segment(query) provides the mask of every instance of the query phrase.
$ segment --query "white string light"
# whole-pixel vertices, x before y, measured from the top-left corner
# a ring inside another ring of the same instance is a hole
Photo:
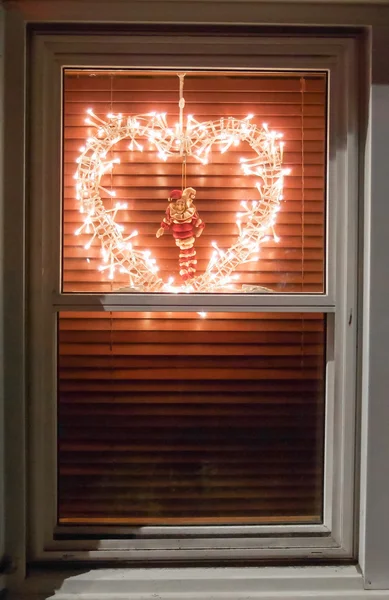
[[[282,134],[270,131],[266,123],[260,128],[251,122],[253,115],[248,115],[245,119],[221,118],[215,121],[199,122],[191,115],[187,117],[185,126],[182,115],[183,106],[181,85],[180,122],[173,128],[169,127],[165,113],[152,112],[147,114],[125,117],[121,114],[108,114],[106,120],[100,119],[91,108],[87,110],[87,124],[96,128],[97,134],[88,138],[77,161],[76,179],[76,195],[84,221],[74,234],[88,233],[92,236],[85,247],[89,248],[95,238],[100,241],[103,262],[99,270],[108,273],[108,279],[113,280],[116,271],[128,274],[130,290],[144,292],[219,292],[237,290],[235,282],[239,276],[233,273],[240,265],[259,259],[260,245],[272,235],[276,242],[281,241],[274,229],[283,194],[283,177],[291,172],[282,168],[283,149]],[[255,188],[260,199],[250,202],[242,202],[236,221],[238,235],[234,243],[227,249],[220,249],[216,242],[212,242],[213,252],[204,273],[176,287],[171,277],[166,284],[158,274],[158,266],[150,251],[135,248],[130,240],[139,233],[135,230],[124,236],[124,227],[116,222],[117,213],[128,206],[118,201],[113,209],[105,209],[102,194],[115,197],[115,190],[109,190],[101,185],[101,179],[104,174],[111,171],[119,159],[107,160],[107,153],[122,139],[128,139],[130,152],[142,152],[145,143],[150,143],[164,162],[171,156],[190,156],[204,165],[208,163],[211,151],[216,148],[223,154],[241,142],[247,142],[255,154],[252,159],[240,159],[240,164],[243,174],[256,177]],[[252,291],[253,286],[242,286],[240,291]]]

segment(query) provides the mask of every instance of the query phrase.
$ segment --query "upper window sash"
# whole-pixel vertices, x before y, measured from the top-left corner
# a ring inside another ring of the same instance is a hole
[[[253,310],[279,307],[305,309],[310,306],[330,312],[338,302],[340,289],[345,285],[355,286],[355,271],[348,269],[348,260],[353,255],[355,244],[355,213],[352,196],[356,189],[356,171],[346,159],[345,150],[351,144],[347,137],[348,107],[345,100],[354,84],[352,78],[339,78],[339,70],[345,57],[339,50],[339,40],[329,40],[329,46],[321,40],[310,40],[297,48],[297,40],[293,40],[285,47],[278,38],[266,38],[251,38],[250,43],[250,56],[247,56],[247,38],[237,38],[231,53],[231,45],[219,40],[210,42],[209,38],[196,38],[196,42],[183,38],[159,39],[136,35],[129,40],[114,43],[111,38],[104,38],[104,56],[95,54],[102,39],[95,35],[92,42],[69,36],[57,37],[47,36],[51,51],[37,61],[37,71],[33,87],[33,117],[36,124],[33,128],[34,165],[32,170],[33,196],[42,200],[34,204],[32,230],[42,258],[39,276],[52,308],[83,307],[128,308],[132,310],[147,305],[150,309],[190,307],[195,309],[207,306],[213,309],[239,307]],[[326,291],[322,294],[199,294],[100,294],[61,294],[61,168],[61,126],[62,72],[65,67],[95,68],[100,66],[142,68],[210,68],[210,61],[213,68],[248,69],[281,69],[327,70],[329,74],[329,96],[326,237]],[[205,42],[213,56],[198,58],[195,48]],[[36,42],[37,56],[43,52],[42,39]]]

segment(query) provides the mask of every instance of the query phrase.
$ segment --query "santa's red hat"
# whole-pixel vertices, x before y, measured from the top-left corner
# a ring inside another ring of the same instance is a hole
[[[182,190],[175,189],[170,192],[168,200],[170,203],[170,201],[174,201],[180,199],[182,196]]]

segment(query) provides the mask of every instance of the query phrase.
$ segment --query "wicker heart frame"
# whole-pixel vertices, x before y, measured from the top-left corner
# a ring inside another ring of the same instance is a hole
[[[85,215],[84,224],[74,233],[90,232],[91,238],[85,247],[89,248],[96,238],[100,241],[103,259],[101,271],[107,270],[109,279],[113,279],[116,269],[129,275],[129,285],[123,291],[146,292],[226,292],[234,288],[235,270],[242,264],[256,259],[261,243],[272,233],[275,240],[279,240],[274,231],[277,216],[283,196],[283,177],[290,172],[282,168],[283,150],[282,134],[269,130],[266,123],[260,128],[251,122],[252,116],[242,119],[231,117],[201,123],[189,116],[185,130],[177,126],[175,130],[168,127],[165,114],[157,113],[124,117],[120,114],[109,114],[106,120],[101,119],[89,108],[86,123],[98,129],[96,135],[88,138],[77,161],[76,182],[76,195],[80,205],[80,212]],[[178,287],[174,287],[170,281],[164,282],[158,274],[158,266],[149,251],[135,248],[130,240],[137,234],[136,230],[127,236],[123,235],[124,228],[116,222],[117,212],[128,207],[118,202],[114,209],[105,209],[101,194],[115,197],[115,192],[102,187],[101,179],[119,160],[107,160],[107,153],[122,139],[129,139],[129,151],[143,151],[141,141],[145,140],[153,144],[160,159],[165,161],[172,156],[190,156],[203,164],[207,164],[210,151],[216,147],[222,154],[241,141],[248,143],[254,154],[253,158],[240,161],[243,174],[256,176],[255,188],[260,200],[242,203],[242,212],[237,213],[237,238],[228,249],[222,250],[215,244],[211,258],[204,272]],[[240,291],[253,291],[252,286],[243,286]]]

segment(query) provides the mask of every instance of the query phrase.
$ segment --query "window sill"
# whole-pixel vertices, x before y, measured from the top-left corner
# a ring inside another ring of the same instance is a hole
[[[295,600],[319,598],[321,600],[366,600],[376,598],[389,600],[389,590],[365,590],[362,576],[357,567],[349,566],[335,567],[277,567],[255,568],[250,567],[234,568],[153,568],[80,570],[73,573],[35,570],[21,586],[10,594],[10,600],[217,600]]]

